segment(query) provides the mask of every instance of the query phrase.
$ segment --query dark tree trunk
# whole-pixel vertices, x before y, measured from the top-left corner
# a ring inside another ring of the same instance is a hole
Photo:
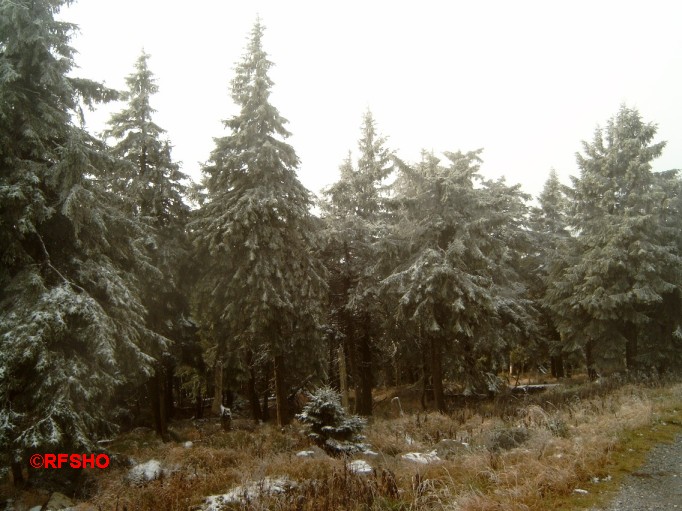
[[[269,412],[269,389],[265,388],[267,389],[263,392],[262,401],[263,401],[262,406],[262,418],[263,422],[265,422],[269,421],[270,417]]]
[[[554,378],[564,378],[565,376],[564,364],[562,355],[551,356],[551,373]]]
[[[203,418],[203,396],[201,390],[201,386],[200,384],[197,390],[196,400],[195,405],[195,419],[199,419]]]
[[[372,371],[371,350],[369,336],[365,333],[358,341],[358,356],[359,360],[358,367],[358,377],[359,381],[356,381],[356,410],[359,415],[364,416],[372,416],[372,389],[373,385],[372,376]]]
[[[346,352],[342,343],[338,349],[339,382],[342,404],[346,411],[350,411],[349,404],[348,377],[346,358]]]
[[[626,369],[630,372],[638,370],[638,348],[637,329],[635,325],[630,324],[628,329],[625,330],[626,344],[625,349]]]
[[[277,419],[277,425],[280,427],[287,425],[290,421],[287,398],[287,392],[285,380],[285,374],[284,359],[282,355],[278,355],[274,357],[273,364],[275,388]]]
[[[168,441],[167,418],[165,392],[165,384],[166,380],[162,367],[157,367],[153,377],[149,380],[148,387],[152,410],[157,434],[161,437],[163,441]]]
[[[441,345],[436,336],[431,336],[430,344],[431,358],[431,372],[434,398],[437,410],[444,413],[446,412],[446,408],[444,396],[443,384],[442,361],[442,352]]]
[[[168,365],[165,370],[164,394],[165,410],[165,420],[167,424],[173,417],[175,409],[174,408],[174,368],[172,365]]]
[[[384,366],[384,385],[388,387],[392,387],[397,385],[396,380],[396,371],[395,360],[392,356],[386,359]]]
[[[585,346],[585,355],[588,377],[592,381],[597,380],[597,373],[594,360],[593,353],[593,340],[588,340]]]
[[[216,416],[221,416],[221,411],[223,396],[223,368],[222,361],[216,361],[214,368],[214,395],[212,404],[211,409],[212,413]]]
[[[270,382],[270,377],[272,370],[272,363],[267,363],[264,372],[263,382],[263,386],[262,401],[263,401],[261,414],[263,422],[267,422],[270,418],[269,411],[269,404]]]
[[[13,483],[15,487],[20,487],[25,484],[25,480],[23,475],[22,464],[16,461],[11,461],[11,468]]]
[[[249,373],[249,377],[247,383],[247,394],[250,404],[253,420],[258,421],[263,420],[261,408],[260,409],[259,397],[256,388],[256,368],[253,359],[253,355],[249,350],[246,355],[246,360]]]
[[[340,381],[340,366],[339,368],[340,361],[338,357],[339,344],[334,340],[329,340],[328,369],[328,385],[333,388],[340,391],[341,386]]]
[[[421,404],[423,410],[427,410],[428,404],[431,400],[432,395],[433,395],[431,383],[431,371],[426,352],[426,348],[421,343],[421,354],[422,358],[421,371],[422,385]]]

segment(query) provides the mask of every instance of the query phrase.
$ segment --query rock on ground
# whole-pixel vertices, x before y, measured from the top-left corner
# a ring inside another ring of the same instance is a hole
[[[54,492],[51,496],[47,503],[43,506],[42,511],[53,511],[69,509],[73,507],[74,505],[73,501],[66,496],[58,492]]]

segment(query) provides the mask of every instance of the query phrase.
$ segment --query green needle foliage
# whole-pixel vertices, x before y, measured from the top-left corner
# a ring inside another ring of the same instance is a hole
[[[401,174],[396,184],[397,200],[401,205],[392,237],[401,248],[400,262],[384,283],[385,292],[394,297],[396,320],[412,331],[412,336],[425,351],[437,409],[445,410],[443,380],[448,375],[465,384],[467,393],[496,389],[496,372],[502,368],[503,354],[512,348],[515,340],[528,335],[533,323],[533,312],[517,273],[518,260],[527,248],[524,231],[525,199],[518,186],[510,187],[503,183],[483,180],[479,174],[480,150],[467,153],[445,153],[450,165],[444,167],[434,155],[425,154],[417,166],[401,165]],[[447,353],[452,357],[449,372],[442,361]]]
[[[174,367],[181,357],[183,349],[194,345],[194,336],[189,319],[189,295],[191,283],[188,279],[189,245],[185,230],[190,212],[182,198],[188,193],[184,184],[188,178],[171,159],[170,141],[164,139],[165,131],[152,120],[154,112],[149,99],[160,90],[148,65],[150,56],[143,51],[135,65],[135,72],[126,78],[128,89],[123,96],[127,104],[121,111],[113,114],[104,135],[117,143],[109,151],[116,161],[115,174],[110,187],[124,199],[129,215],[147,226],[148,236],[146,243],[154,264],[162,273],[162,279],[155,275],[144,283],[144,304],[148,311],[147,321],[150,328],[175,341],[173,350],[155,353],[156,371],[149,390],[158,432],[163,436],[167,436],[166,423],[174,400],[169,397]]]
[[[574,237],[563,248],[570,255],[553,271],[548,296],[550,306],[559,319],[559,329],[569,349],[583,348],[592,373],[625,369],[629,371],[653,368],[663,370],[670,366],[669,354],[679,359],[680,340],[677,332],[680,316],[680,253],[667,223],[674,212],[675,194],[679,190],[673,173],[653,174],[651,162],[660,155],[665,143],[652,143],[656,132],[656,126],[643,122],[637,110],[622,107],[603,129],[597,129],[592,143],[583,143],[584,154],[577,155],[581,175],[573,180],[569,221]]]
[[[349,415],[343,407],[339,393],[328,387],[323,387],[313,392],[309,397],[309,401],[304,407],[301,413],[295,417],[305,425],[306,435],[318,445],[333,454],[347,454],[361,450],[364,446],[360,443],[364,438],[360,434],[366,425],[366,420],[357,416]]]
[[[290,134],[285,128],[286,121],[269,101],[272,83],[267,72],[272,65],[262,47],[263,26],[258,20],[252,31],[246,54],[236,69],[236,75],[232,82],[232,97],[241,111],[224,123],[232,134],[215,140],[216,146],[203,170],[207,199],[191,226],[197,248],[207,257],[206,271],[196,287],[196,316],[201,322],[203,332],[217,347],[218,358],[225,359],[231,351],[245,353],[244,359],[265,357],[273,362],[279,422],[285,423],[290,419],[286,409],[286,374],[294,376],[297,364],[312,364],[316,362],[319,345],[318,321],[325,288],[325,273],[317,254],[316,225],[310,213],[311,201],[310,194],[297,179],[296,171],[299,161],[293,148],[284,141]]]
[[[74,65],[69,39],[74,26],[53,19],[65,1],[45,0],[0,2],[0,354],[0,456],[11,463],[15,482],[22,481],[21,464],[28,459],[28,453],[92,449],[98,435],[110,429],[108,401],[117,385],[151,374],[152,354],[166,346],[166,339],[147,328],[139,281],[161,275],[152,263],[146,248],[147,227],[126,215],[123,199],[108,191],[114,161],[101,143],[86,133],[78,123],[82,106],[116,97],[116,93],[92,81],[68,77]]]
[[[377,342],[381,335],[381,311],[379,296],[380,273],[375,265],[378,254],[377,240],[386,233],[387,209],[387,192],[385,182],[393,170],[393,155],[386,147],[386,140],[377,134],[375,120],[369,110],[363,117],[362,136],[358,143],[359,157],[355,167],[349,156],[340,169],[340,179],[323,192],[327,199],[322,205],[325,228],[325,257],[330,276],[330,321],[342,340],[343,356],[348,358],[355,388],[355,402],[357,414],[368,416],[372,414],[372,390],[374,382],[373,360]]]

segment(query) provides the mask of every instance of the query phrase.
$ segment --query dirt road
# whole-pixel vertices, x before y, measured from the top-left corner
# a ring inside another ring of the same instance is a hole
[[[682,435],[677,437],[675,443],[667,445],[659,445],[652,450],[645,465],[624,480],[622,488],[609,506],[605,508],[609,511],[663,511],[682,510]]]

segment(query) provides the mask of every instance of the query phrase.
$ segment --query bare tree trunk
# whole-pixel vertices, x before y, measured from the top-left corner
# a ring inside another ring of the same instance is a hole
[[[222,400],[223,392],[223,365],[222,361],[216,361],[214,368],[214,396],[211,409],[212,413],[217,416],[221,415]]]
[[[197,391],[195,406],[195,419],[199,419],[203,418],[203,396],[201,390],[201,383],[198,388]]]
[[[563,359],[563,355],[556,355],[551,357],[551,369],[552,375],[556,378],[561,378],[565,377],[565,373]]]
[[[597,372],[595,368],[593,354],[593,340],[588,340],[585,346],[585,354],[587,370],[588,376],[591,381],[597,380]]]
[[[164,393],[165,411],[165,420],[167,424],[173,417],[175,409],[174,404],[174,367],[169,363],[165,369]]]
[[[338,359],[339,375],[340,389],[343,407],[349,412],[349,401],[348,378],[346,363],[345,352],[342,343],[338,349]]]
[[[19,487],[24,485],[25,481],[23,474],[22,467],[22,463],[15,461],[11,461],[11,468],[13,483],[15,487]]]
[[[339,372],[340,370],[338,353],[339,349],[336,342],[330,339],[328,347],[329,351],[328,362],[328,385],[331,387],[340,391],[341,385]]]
[[[445,413],[446,409],[443,386],[442,361],[442,353],[441,346],[436,336],[431,336],[430,342],[431,354],[431,368],[433,392],[435,403],[438,411]]]
[[[246,364],[248,369],[247,394],[251,408],[252,416],[255,421],[263,420],[260,406],[258,393],[256,389],[256,370],[252,353],[249,349],[246,354]]]
[[[158,365],[153,376],[148,383],[148,389],[154,420],[156,432],[164,442],[168,441],[167,418],[165,388],[165,377],[162,366]]]
[[[359,415],[368,416],[372,416],[372,389],[373,385],[372,378],[372,372],[371,349],[368,333],[366,328],[362,336],[358,341],[358,356],[359,354],[358,373],[359,381],[356,382],[356,410]]]
[[[629,324],[628,327],[624,333],[626,338],[625,354],[627,370],[631,372],[638,370],[638,363],[637,359],[638,355],[638,348],[637,329],[634,324]]]
[[[283,355],[275,355],[273,362],[275,388],[277,419],[277,423],[279,427],[287,425],[290,421],[288,410],[287,395],[287,391],[284,376],[285,372]]]
[[[261,414],[263,422],[267,422],[270,418],[269,413],[269,404],[270,382],[270,377],[272,370],[272,365],[269,361],[264,368],[263,382],[262,405]]]
[[[432,388],[430,385],[430,378],[431,372],[428,363],[426,354],[426,350],[422,343],[421,348],[422,361],[421,368],[422,386],[421,401],[422,409],[427,411],[427,403],[430,399],[429,395]]]
[[[158,395],[159,415],[160,421],[159,428],[159,432],[162,439],[165,442],[170,440],[168,430],[168,410],[166,404],[166,390],[165,392],[166,382],[165,375],[162,368],[161,373],[157,375],[157,389]]]

